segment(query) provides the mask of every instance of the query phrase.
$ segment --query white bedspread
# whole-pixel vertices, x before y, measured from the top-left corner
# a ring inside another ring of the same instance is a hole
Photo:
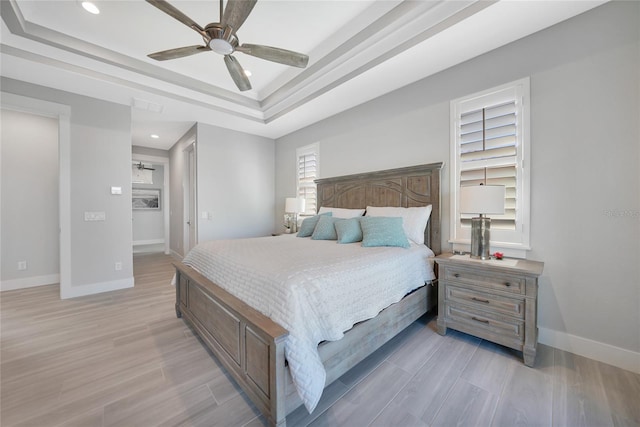
[[[381,310],[403,298],[410,291],[435,278],[430,258],[435,254],[425,246],[412,244],[410,249],[385,247],[363,248],[360,243],[338,244],[334,241],[320,241],[286,236],[204,242],[195,247],[182,261],[290,331],[285,346],[285,353],[295,386],[309,412],[316,407],[325,385],[325,371],[317,350],[318,344],[325,340],[338,340],[356,323],[376,316]]]

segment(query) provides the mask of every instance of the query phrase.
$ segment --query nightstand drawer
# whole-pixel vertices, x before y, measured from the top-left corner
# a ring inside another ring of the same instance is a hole
[[[470,304],[484,310],[493,312],[507,314],[523,320],[524,314],[525,302],[524,298],[513,298],[494,295],[482,292],[477,292],[467,289],[454,286],[446,286],[446,297],[448,301]]]
[[[495,336],[500,336],[506,339],[515,339],[519,341],[524,341],[524,333],[523,331],[524,321],[505,317],[481,311],[466,305],[451,304],[447,304],[445,316],[447,322],[466,324],[466,325],[474,330],[473,332],[479,336],[483,336],[483,331]]]
[[[521,276],[517,276],[492,272],[485,272],[478,269],[470,270],[454,267],[446,267],[445,272],[444,279],[472,285],[485,287],[497,290],[520,294],[525,294],[525,279]]]

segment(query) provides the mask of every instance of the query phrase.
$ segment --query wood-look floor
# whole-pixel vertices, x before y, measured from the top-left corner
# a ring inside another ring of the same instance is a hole
[[[132,289],[61,301],[55,285],[1,293],[1,377],[0,424],[4,426],[264,426],[263,419],[180,318],[175,318],[171,260],[167,255],[136,255],[134,272],[137,285]],[[534,369],[523,366],[519,353],[452,330],[444,338],[435,332],[435,318],[425,317],[412,324],[408,329],[330,386],[312,416],[301,408],[287,418],[288,426],[529,426],[640,426],[640,375],[542,345]]]

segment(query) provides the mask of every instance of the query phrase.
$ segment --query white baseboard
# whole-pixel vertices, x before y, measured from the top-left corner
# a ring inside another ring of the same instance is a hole
[[[150,240],[143,240],[133,241],[133,246],[148,245],[164,244],[166,240],[162,239],[154,239]]]
[[[72,298],[105,292],[134,287],[134,277],[106,282],[95,283],[91,284],[61,288],[61,298],[64,299]]]
[[[60,274],[52,274],[50,275],[46,275],[22,278],[20,279],[5,280],[0,282],[0,291],[5,291],[29,288],[34,287],[46,285],[58,284],[60,281]]]
[[[631,371],[636,373],[640,373],[640,353],[581,337],[562,332],[544,328],[539,328],[538,341],[543,344],[586,357]]]

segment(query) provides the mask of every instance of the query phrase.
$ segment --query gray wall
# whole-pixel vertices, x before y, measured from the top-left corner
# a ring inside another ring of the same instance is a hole
[[[266,138],[199,123],[197,134],[198,230],[198,241],[218,239],[264,236],[273,233],[274,216],[275,172],[275,145],[273,140]],[[202,219],[202,212],[212,213],[212,220]]]
[[[60,269],[59,255],[58,174],[58,123],[57,119],[9,110],[1,110],[0,120],[2,125],[0,142],[1,176],[1,264],[1,281],[5,284],[9,281],[33,277],[52,276],[48,283],[57,283]],[[27,261],[27,269],[18,271],[18,261]],[[33,284],[44,284],[40,279]]]
[[[147,147],[137,146],[132,146],[132,154],[135,159],[135,155],[151,156],[158,157],[169,158],[169,151],[161,149]]]
[[[266,236],[273,232],[274,228],[275,160],[275,142],[270,139],[209,125],[198,123],[170,149],[171,211],[171,249],[174,254],[184,257],[183,242],[183,203],[184,197],[182,183],[185,157],[184,150],[192,140],[196,139],[197,199],[197,237],[198,241]],[[211,219],[204,219],[202,213],[210,214]]]
[[[2,77],[1,85],[4,92],[70,106],[71,111],[70,134],[70,168],[71,196],[69,209],[71,217],[70,230],[62,230],[70,233],[70,255],[71,271],[69,296],[129,286],[133,284],[132,256],[131,201],[131,118],[130,107],[111,103]],[[84,212],[105,212],[106,221],[88,222],[84,221]],[[122,187],[122,195],[113,195],[109,192],[112,186]],[[115,271],[115,262],[122,263],[122,270]],[[18,242],[8,242],[12,248]]]
[[[531,237],[532,250],[527,258],[546,262],[540,283],[539,326],[545,330],[540,339],[556,344],[555,339],[586,346],[591,341],[635,352],[640,352],[640,199],[639,107],[640,45],[640,2],[612,2],[565,22],[464,63],[279,139],[276,144],[276,218],[281,218],[285,196],[295,193],[295,148],[316,142],[320,143],[321,176],[325,177],[425,163],[444,161],[443,180],[443,249],[449,248],[449,100],[528,76],[531,80],[531,154],[532,158]]]

